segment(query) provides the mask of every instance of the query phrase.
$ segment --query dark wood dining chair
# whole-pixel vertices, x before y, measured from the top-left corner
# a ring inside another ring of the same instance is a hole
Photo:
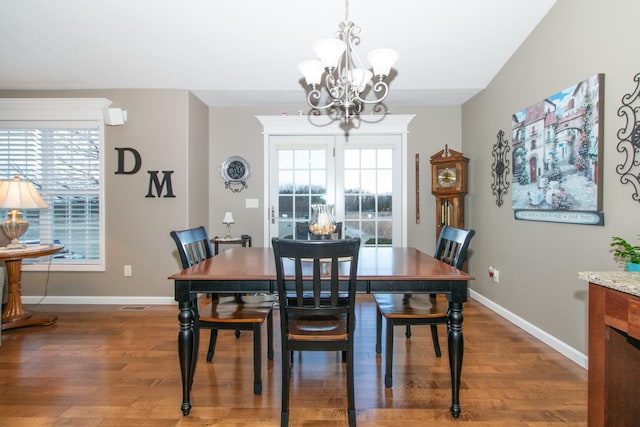
[[[275,259],[277,288],[279,297],[282,354],[282,394],[281,427],[288,426],[291,366],[291,352],[296,351],[331,351],[344,352],[346,356],[348,412],[349,426],[356,426],[354,383],[354,357],[355,305],[358,257],[360,244],[360,238],[341,240],[296,240],[273,238],[272,243]]]
[[[441,358],[441,349],[439,343],[437,325],[448,323],[448,302],[434,294],[391,294],[375,293],[376,311],[376,353],[381,354],[382,317],[386,320],[385,379],[385,386],[388,388],[392,387],[392,374],[394,327],[401,324],[406,326],[405,338],[410,339],[412,325],[430,325],[433,343],[436,356]],[[475,230],[465,230],[443,225],[438,240],[434,257],[459,269],[463,268],[470,242],[475,233]]]
[[[193,296],[194,318],[194,353],[191,383],[193,379],[199,346],[200,328],[211,329],[211,334],[206,359],[208,363],[213,360],[217,338],[218,330],[244,330],[253,331],[254,365],[254,394],[261,394],[262,388],[261,362],[262,346],[261,328],[266,319],[267,326],[267,355],[269,360],[273,360],[273,301],[269,300],[254,304],[244,304],[240,295],[209,299],[205,305],[201,308],[197,293]],[[187,268],[212,257],[213,253],[209,237],[205,227],[201,226],[196,228],[169,232],[177,246],[178,252],[183,268]]]

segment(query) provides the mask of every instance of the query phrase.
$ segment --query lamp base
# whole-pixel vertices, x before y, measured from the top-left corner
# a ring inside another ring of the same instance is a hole
[[[7,221],[0,223],[0,228],[7,238],[11,239],[11,242],[6,246],[9,249],[25,248],[24,244],[20,243],[19,239],[27,230],[30,224],[26,221],[21,219],[21,213],[14,209],[8,213],[9,218]]]
[[[231,239],[233,238],[231,234],[231,227],[230,223],[227,223],[226,226],[226,236],[225,234],[224,239]]]
[[[8,244],[7,244],[5,248],[9,250],[14,249],[22,249],[27,248],[27,245],[23,243],[21,243],[18,239],[14,239]]]

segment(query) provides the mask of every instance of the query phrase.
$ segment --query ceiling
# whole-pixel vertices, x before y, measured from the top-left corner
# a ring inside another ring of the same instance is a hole
[[[305,103],[304,82],[296,67],[299,62],[313,58],[312,45],[316,40],[333,36],[345,15],[344,0],[118,0],[98,1],[76,0],[0,0],[0,89],[85,89],[160,88],[191,90],[209,106],[254,106]],[[391,47],[400,53],[386,103],[398,105],[460,105],[487,86],[557,0],[350,0],[349,19],[361,27],[361,43],[356,50],[364,61],[368,51],[380,47]]]

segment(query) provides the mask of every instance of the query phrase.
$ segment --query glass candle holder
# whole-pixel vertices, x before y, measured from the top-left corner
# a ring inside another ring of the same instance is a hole
[[[312,234],[318,238],[327,239],[331,239],[332,234],[336,231],[336,222],[334,212],[334,205],[320,204],[315,204],[311,206],[312,212],[309,224],[309,229]]]

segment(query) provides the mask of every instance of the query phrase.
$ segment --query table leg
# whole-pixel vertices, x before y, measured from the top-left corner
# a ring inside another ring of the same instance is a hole
[[[194,317],[192,303],[191,299],[188,301],[179,303],[179,315],[178,313],[179,327],[178,346],[183,392],[183,400],[181,408],[184,416],[188,415],[191,409],[190,392],[193,376],[194,344],[194,331],[193,327]]]
[[[463,355],[464,347],[464,342],[462,330],[463,317],[462,310],[463,304],[458,302],[449,302],[449,306],[448,325],[447,329],[448,333],[448,348],[452,387],[452,402],[450,408],[452,414],[454,418],[458,418],[461,411],[459,396]]]
[[[54,324],[57,318],[56,316],[50,316],[36,315],[32,314],[25,309],[21,300],[21,271],[22,259],[14,259],[12,260],[5,260],[5,266],[7,274],[8,284],[8,298],[1,320],[2,324],[1,329],[4,330],[27,326],[50,325]]]

